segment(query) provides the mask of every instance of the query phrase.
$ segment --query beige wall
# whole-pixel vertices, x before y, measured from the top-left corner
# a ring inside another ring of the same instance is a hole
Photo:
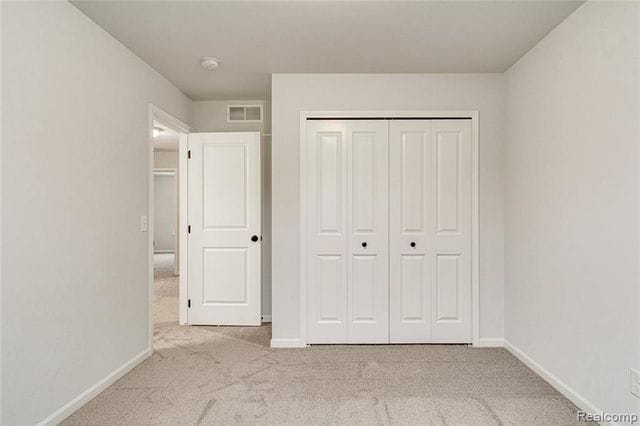
[[[172,151],[154,151],[154,168],[170,168],[179,169],[179,153]]]
[[[177,218],[178,207],[177,200],[176,174],[154,173],[154,216],[153,220],[154,232],[154,252],[166,253],[169,252],[174,253],[176,248]]]
[[[223,100],[221,101],[194,101],[193,114],[193,119],[194,127],[199,131],[259,131],[264,134],[271,134],[271,102],[262,100],[254,101],[247,101]],[[263,121],[260,123],[229,123],[227,120],[227,105],[263,105]]]
[[[226,101],[193,102],[67,2],[1,4],[2,12],[2,254],[1,356],[2,424],[31,424],[41,421],[148,348],[147,234],[139,231],[140,216],[147,214],[148,105],[149,101],[191,124],[196,131],[262,131],[263,175],[263,314],[271,314],[271,281],[273,285],[274,339],[296,339],[299,335],[299,111],[304,110],[397,110],[466,109],[480,110],[480,338],[505,338],[597,407],[612,412],[638,412],[638,401],[629,394],[629,367],[640,368],[640,298],[638,260],[640,256],[640,171],[638,4],[590,2],[580,8],[505,74],[313,75],[275,74],[272,81],[273,119],[267,102],[263,125],[226,123]]]
[[[177,229],[179,226],[179,213],[180,215],[179,202],[180,197],[179,188],[179,152],[175,151],[154,151],[154,169],[176,169],[177,173],[175,177],[178,183],[178,200],[175,204],[175,216],[177,219],[177,223],[172,227]],[[180,255],[179,248],[179,244],[176,244],[175,249],[175,265],[176,273],[179,269],[179,261]],[[157,228],[155,223],[158,219],[157,209],[154,208],[154,230]],[[154,200],[157,193],[155,186],[154,187]],[[157,239],[154,234],[154,241],[157,241]],[[163,218],[159,219],[163,221]]]
[[[262,233],[263,237],[262,248],[262,316],[271,316],[272,311],[271,300],[271,165],[271,104],[267,101],[195,101],[193,109],[193,127],[196,132],[251,131],[261,131],[262,211]],[[263,104],[263,123],[227,123],[227,108],[229,104],[235,105],[240,104]]]
[[[588,2],[570,16],[507,72],[508,102],[505,187],[506,246],[505,336],[507,340],[547,370],[596,409],[612,413],[640,413],[638,400],[629,391],[629,369],[640,365],[639,290],[639,148],[640,40],[638,3]]]
[[[504,85],[502,74],[377,74],[275,74],[272,78],[272,125],[273,135],[272,158],[272,214],[273,250],[272,271],[273,339],[298,339],[300,331],[300,288],[299,153],[299,112],[315,110],[335,111],[348,110],[479,110],[480,211],[480,338],[501,338],[503,333],[503,160]]]
[[[140,231],[140,215],[148,215],[148,106],[149,102],[190,123],[192,102],[162,77],[68,2],[2,2],[2,130],[1,188],[2,194],[2,353],[2,425],[34,424],[43,420],[149,348],[148,321],[148,233]]]

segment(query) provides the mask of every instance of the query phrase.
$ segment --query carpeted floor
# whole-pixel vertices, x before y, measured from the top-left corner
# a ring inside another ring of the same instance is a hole
[[[464,346],[446,345],[320,346],[304,349],[270,349],[271,325],[259,327],[190,327],[177,325],[177,277],[172,276],[171,255],[158,255],[156,276],[155,351],[151,357],[67,419],[64,424],[102,425],[125,424],[224,424],[247,423],[272,424],[435,424],[439,425],[518,424],[538,424],[553,425],[576,424],[576,407],[504,349],[476,349]]]

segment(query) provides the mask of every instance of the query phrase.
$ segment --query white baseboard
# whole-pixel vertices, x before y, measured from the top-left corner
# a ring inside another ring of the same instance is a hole
[[[76,411],[93,398],[150,356],[153,352],[148,348],[143,351],[98,382],[90,387],[39,423],[37,425],[56,425],[61,422]]]
[[[270,315],[262,315],[262,322],[265,323],[271,323],[272,321],[272,316]]]
[[[482,348],[487,348],[504,347],[505,342],[503,338],[480,338],[477,344],[472,346]]]
[[[521,350],[513,345],[508,340],[504,339],[504,347],[512,354],[539,375],[546,381],[583,411],[592,414],[602,413],[601,409],[578,393],[578,392],[562,381]],[[615,425],[615,423],[603,423],[606,424],[610,424]]]
[[[293,339],[272,339],[270,344],[271,348],[303,348],[308,346],[304,343],[301,339],[297,338]]]

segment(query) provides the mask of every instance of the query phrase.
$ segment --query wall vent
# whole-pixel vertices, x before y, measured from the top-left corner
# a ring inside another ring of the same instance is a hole
[[[262,122],[263,113],[262,109],[262,105],[228,105],[227,108],[228,113],[227,120],[229,122]]]

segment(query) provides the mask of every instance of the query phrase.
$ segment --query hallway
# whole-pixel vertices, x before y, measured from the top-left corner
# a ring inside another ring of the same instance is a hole
[[[176,326],[178,322],[179,277],[174,274],[174,253],[156,253],[154,256],[154,282],[155,286],[154,301],[154,331],[166,326]]]

